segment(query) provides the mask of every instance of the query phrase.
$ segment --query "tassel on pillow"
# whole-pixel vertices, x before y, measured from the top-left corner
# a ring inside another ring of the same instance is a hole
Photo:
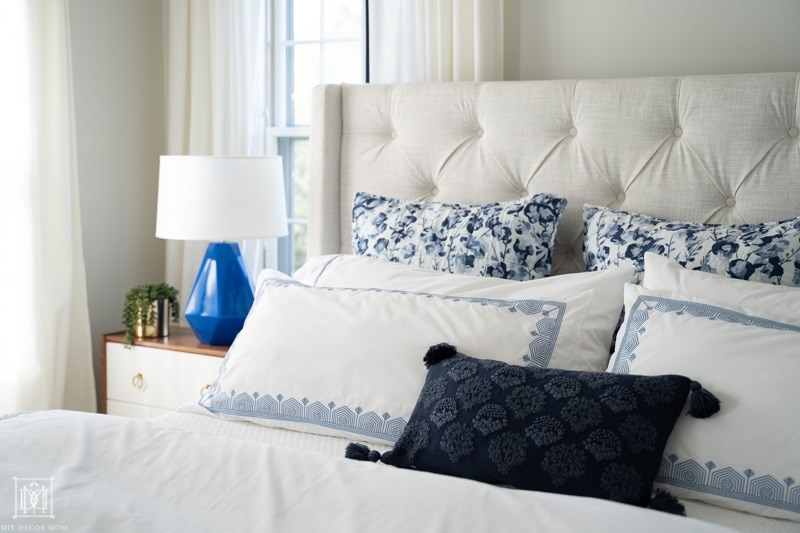
[[[677,515],[686,516],[685,507],[678,499],[666,491],[657,488],[652,498],[648,507],[652,509]]]
[[[444,360],[454,357],[457,353],[456,346],[443,342],[436,345],[431,346],[427,351],[423,359],[424,365],[428,368],[433,365]]]
[[[355,460],[377,462],[380,458],[381,454],[376,450],[371,450],[365,445],[358,443],[351,443],[346,446],[345,457],[347,458]]]
[[[693,380],[690,384],[690,406],[688,414],[695,418],[708,418],[720,410],[720,400],[710,392],[702,387],[700,383]]]

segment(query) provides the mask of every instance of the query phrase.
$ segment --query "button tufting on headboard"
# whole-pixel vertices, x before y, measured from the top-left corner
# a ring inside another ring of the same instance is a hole
[[[681,221],[721,223],[776,221],[800,215],[800,155],[798,151],[798,73],[543,81],[321,86],[315,89],[312,119],[311,198],[309,254],[349,252],[353,195],[360,190],[417,201],[434,196],[436,201],[472,204],[507,200],[539,192],[559,193],[569,201],[557,231],[554,273],[581,269],[582,211],[583,204],[611,206],[624,202],[624,210]]]

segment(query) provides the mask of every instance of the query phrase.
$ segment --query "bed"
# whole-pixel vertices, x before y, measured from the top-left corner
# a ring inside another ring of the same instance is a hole
[[[0,421],[2,527],[81,530],[468,531],[800,531],[800,424],[791,404],[800,368],[800,157],[799,73],[616,79],[384,85],[325,85],[315,88],[312,130],[309,262],[291,276],[265,269],[256,283],[256,302],[210,389],[195,403],[150,421],[63,411],[12,414]]]

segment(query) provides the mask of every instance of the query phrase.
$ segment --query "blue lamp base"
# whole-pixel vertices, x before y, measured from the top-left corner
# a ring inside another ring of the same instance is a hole
[[[238,244],[225,242],[209,244],[196,279],[186,305],[185,314],[187,321],[199,339],[208,344],[215,345],[227,345],[231,344],[243,325],[245,319],[254,301],[254,293]]]

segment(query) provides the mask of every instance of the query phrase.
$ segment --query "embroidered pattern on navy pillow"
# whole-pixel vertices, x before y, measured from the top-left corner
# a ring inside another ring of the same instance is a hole
[[[686,377],[674,375],[654,376],[625,375],[524,367],[459,354],[431,365],[423,388],[409,422],[393,449],[383,454],[380,461],[399,467],[411,468],[527,489],[596,497],[644,506],[649,503],[652,487],[666,442],[679,415],[683,412],[691,381]]]
[[[725,225],[675,222],[658,218],[600,207],[585,205],[583,211],[584,233],[584,259],[588,270],[592,271],[625,264],[633,264],[635,268],[635,280],[639,279],[644,267],[644,254],[649,251],[673,259],[685,267],[739,279],[753,280],[774,284],[800,286],[800,217],[779,222],[768,223]]]
[[[520,280],[527,280],[548,276],[551,270],[552,252],[557,225],[567,203],[565,199],[549,194],[537,194],[516,201],[467,206],[432,202],[412,202],[360,192],[355,195],[353,211],[353,249],[356,254],[382,258],[393,261],[439,271]]]

